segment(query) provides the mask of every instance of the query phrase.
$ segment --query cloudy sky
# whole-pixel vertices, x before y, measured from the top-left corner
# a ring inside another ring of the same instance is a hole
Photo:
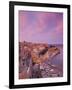
[[[19,11],[19,41],[25,41],[23,40],[30,42],[42,43],[43,41],[43,43],[54,44],[62,44],[63,42],[63,13],[48,12],[44,12],[30,11]]]

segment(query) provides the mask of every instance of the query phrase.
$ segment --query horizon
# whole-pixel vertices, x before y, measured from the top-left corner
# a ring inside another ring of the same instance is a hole
[[[24,41],[19,41],[19,43],[27,42],[28,43],[40,44],[47,44],[51,45],[49,44],[54,45],[64,45],[61,43],[56,43],[58,44],[52,43],[53,44],[49,43],[41,42],[36,42]]]

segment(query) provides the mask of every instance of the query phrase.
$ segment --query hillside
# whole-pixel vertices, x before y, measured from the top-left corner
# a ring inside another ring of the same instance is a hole
[[[51,46],[53,45],[49,46],[48,44],[40,43],[34,43],[23,41],[25,42],[19,42],[19,74],[20,72],[19,77],[20,79],[27,78],[39,78],[43,77],[42,72],[42,70],[40,70],[45,68],[43,68],[44,66],[43,65],[46,61],[49,62],[50,62],[51,59],[60,53],[59,47],[58,49],[56,46]],[[58,68],[57,70],[55,65],[54,67],[55,71],[54,72],[52,69],[51,74],[52,76],[52,71],[53,73],[56,72],[58,75],[59,73]],[[53,66],[49,63],[46,65],[45,63],[46,67],[51,68],[53,68]],[[50,74],[50,71],[48,71],[49,75],[48,74],[48,78]]]

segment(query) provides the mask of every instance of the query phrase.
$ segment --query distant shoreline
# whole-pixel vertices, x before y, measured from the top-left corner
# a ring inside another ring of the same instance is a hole
[[[24,42],[36,44],[43,44],[54,45],[64,45],[62,44],[52,44],[44,42],[34,42],[22,41],[23,42],[19,41],[19,43],[24,43]]]

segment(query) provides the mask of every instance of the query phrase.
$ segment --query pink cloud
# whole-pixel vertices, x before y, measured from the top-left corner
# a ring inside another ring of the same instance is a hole
[[[63,21],[59,21],[58,23],[57,21],[57,25],[58,25],[56,29],[56,31],[64,32],[63,31]]]
[[[22,41],[26,40],[31,41],[29,40],[34,41],[39,41],[39,40],[43,42],[44,41],[48,42],[48,41],[52,40],[50,41],[52,42],[59,39],[60,41],[61,36],[62,38],[63,28],[63,22],[61,18],[61,20],[57,18],[55,12],[54,14],[52,13],[44,13],[46,12],[42,13],[38,13],[40,12],[34,14],[33,20],[32,17],[31,18],[29,11],[28,13],[22,12],[19,14],[19,18],[20,22],[19,20],[20,26],[19,24],[20,31],[19,38],[21,41],[24,40]],[[56,23],[55,25],[54,23],[55,19],[56,20],[55,24]],[[31,20],[32,18],[32,22],[30,22]],[[51,26],[52,23],[53,26]],[[53,20],[53,24],[52,22]]]
[[[25,27],[27,23],[27,18],[26,14],[22,13],[24,12],[19,12],[19,25],[20,31],[24,31],[23,30]]]

